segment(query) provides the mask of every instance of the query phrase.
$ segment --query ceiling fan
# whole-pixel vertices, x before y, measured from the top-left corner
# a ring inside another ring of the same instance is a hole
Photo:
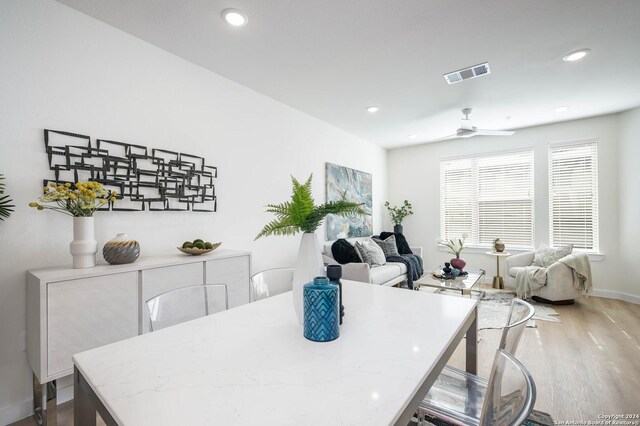
[[[457,129],[456,134],[437,139],[432,142],[456,138],[467,138],[475,136],[508,136],[513,135],[515,131],[490,130],[484,129],[479,129],[473,126],[469,117],[472,111],[472,108],[463,108],[462,112],[464,116],[461,120],[461,126]]]

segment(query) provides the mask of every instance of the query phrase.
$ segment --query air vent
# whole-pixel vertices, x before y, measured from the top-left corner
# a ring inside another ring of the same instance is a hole
[[[444,75],[445,80],[450,84],[456,83],[465,80],[478,77],[484,75],[490,74],[490,68],[488,63],[483,63],[449,73]]]

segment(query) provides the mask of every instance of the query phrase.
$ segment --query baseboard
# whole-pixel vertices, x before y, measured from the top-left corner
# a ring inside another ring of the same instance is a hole
[[[0,425],[7,425],[21,420],[33,415],[33,403],[32,399],[28,399],[17,404],[0,409]],[[73,386],[72,384],[57,390],[57,404],[59,405],[73,399]]]
[[[625,293],[613,291],[601,290],[593,290],[592,294],[593,296],[607,298],[621,300],[636,304],[640,304],[640,296],[632,295]]]
[[[69,401],[73,399],[73,384],[72,384],[62,388],[58,388],[57,393],[57,405],[59,405],[65,402]]]
[[[33,404],[31,399],[28,399],[19,403],[0,409],[0,425],[7,425],[16,422],[32,415],[33,413]]]

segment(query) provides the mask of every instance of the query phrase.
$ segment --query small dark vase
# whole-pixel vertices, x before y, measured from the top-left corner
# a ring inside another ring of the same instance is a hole
[[[505,248],[505,244],[500,241],[498,241],[494,243],[494,248],[496,252],[500,253],[504,252]]]
[[[462,272],[465,266],[466,266],[466,262],[462,259],[458,257],[451,259],[450,263],[452,264],[450,265]]]
[[[341,281],[342,273],[342,265],[327,265],[327,278],[332,282],[336,283],[339,287],[339,295],[340,317],[340,325],[344,324],[343,323],[343,319],[345,312],[345,308],[343,304],[342,285]]]
[[[443,273],[448,275],[451,274],[452,270],[451,266],[450,268],[450,263],[446,262],[448,263],[445,263],[445,267],[442,269]]]
[[[399,234],[403,234],[403,226],[399,224],[395,224],[393,229],[394,233]]]

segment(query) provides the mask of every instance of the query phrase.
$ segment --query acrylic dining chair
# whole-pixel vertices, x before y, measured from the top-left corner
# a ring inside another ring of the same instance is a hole
[[[224,310],[228,310],[228,293],[226,284],[209,284],[207,285],[196,285],[183,287],[168,291],[158,295],[146,301],[147,310],[149,318],[149,325],[150,331],[156,331],[160,329],[205,316]]]
[[[443,370],[430,389],[428,394],[422,402],[418,412],[427,413],[438,418],[443,417],[453,419],[457,418],[459,411],[479,414],[489,385],[487,381],[477,376],[447,365]],[[535,310],[532,305],[522,300],[514,298],[509,311],[506,324],[502,331],[501,340],[498,349],[503,351],[514,356],[527,323],[535,315]]]
[[[437,420],[436,423],[490,426],[512,426],[521,425],[532,411],[536,398],[536,390],[535,383],[531,375],[523,365],[513,355],[502,349],[497,349],[488,382],[473,380],[477,376],[467,375],[466,380],[466,398],[459,398],[458,389],[454,387],[450,393],[446,392],[448,386],[446,382],[440,383],[440,391],[437,399],[430,393],[420,406],[418,410],[418,420],[420,425]]]
[[[292,290],[294,268],[272,268],[257,273],[251,277],[251,301],[253,302],[280,294]]]

